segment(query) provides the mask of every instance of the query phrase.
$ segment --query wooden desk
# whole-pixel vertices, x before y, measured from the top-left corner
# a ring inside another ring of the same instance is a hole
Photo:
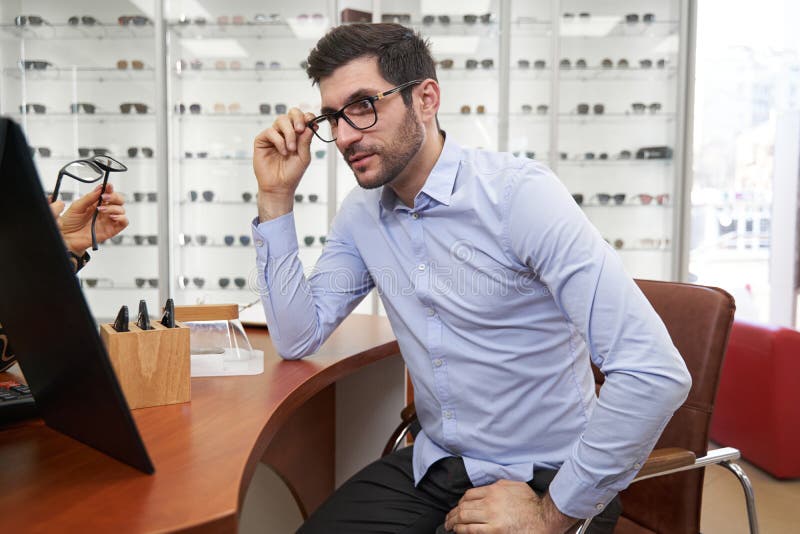
[[[40,420],[0,431],[0,479],[4,487],[0,496],[0,522],[4,532],[145,532],[158,531],[235,532],[243,499],[258,461],[263,458],[287,483],[305,515],[315,509],[334,487],[334,381],[373,362],[400,353],[387,319],[374,316],[354,315],[345,320],[317,354],[302,361],[283,361],[277,356],[265,330],[247,329],[252,345],[265,352],[265,372],[257,376],[192,378],[192,403],[135,410],[133,415],[157,471],[150,477],[48,428]]]

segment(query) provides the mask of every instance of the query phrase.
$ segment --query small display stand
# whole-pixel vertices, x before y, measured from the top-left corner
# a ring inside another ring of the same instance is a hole
[[[141,408],[187,402],[191,400],[190,363],[189,349],[190,339],[190,330],[187,325],[179,323],[173,328],[168,328],[154,321],[150,330],[143,330],[133,323],[129,324],[129,331],[117,332],[111,324],[100,324],[100,333],[130,409]]]
[[[263,373],[263,351],[253,350],[239,318],[238,308],[237,304],[221,304],[217,305],[197,305],[175,306],[175,318],[190,329],[191,377],[250,375]]]

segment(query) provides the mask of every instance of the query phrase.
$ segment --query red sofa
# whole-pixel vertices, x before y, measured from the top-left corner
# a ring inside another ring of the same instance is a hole
[[[800,478],[800,332],[790,329],[735,320],[723,364],[710,432],[711,439],[722,445],[738,448],[745,459],[778,478]]]

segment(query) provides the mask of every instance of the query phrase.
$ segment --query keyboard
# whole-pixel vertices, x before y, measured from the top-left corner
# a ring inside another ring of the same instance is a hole
[[[24,419],[32,418],[38,416],[38,411],[33,397],[28,386],[14,381],[0,381],[0,425]]]

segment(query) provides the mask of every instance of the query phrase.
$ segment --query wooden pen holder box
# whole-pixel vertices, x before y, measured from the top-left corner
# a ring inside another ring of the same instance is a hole
[[[100,324],[100,333],[130,409],[189,402],[191,398],[190,366],[190,329],[185,325],[176,321],[176,328],[168,328],[157,322],[151,322],[152,329],[144,331],[131,322],[128,332],[118,332],[109,324]]]

